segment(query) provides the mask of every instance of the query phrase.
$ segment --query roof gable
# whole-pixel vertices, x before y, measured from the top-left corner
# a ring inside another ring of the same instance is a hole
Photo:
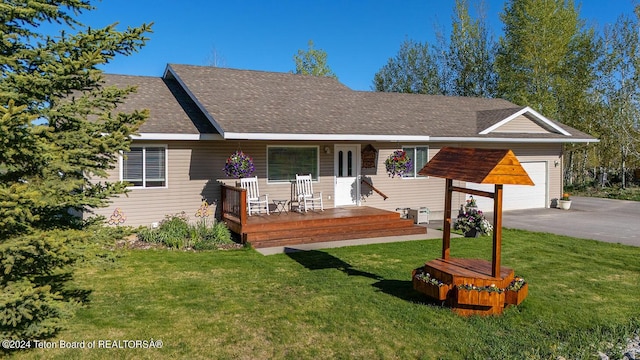
[[[524,107],[514,112],[497,122],[479,132],[479,134],[484,135],[492,133],[544,133],[555,133],[567,136],[571,136],[572,135],[559,125],[543,116],[529,107]]]

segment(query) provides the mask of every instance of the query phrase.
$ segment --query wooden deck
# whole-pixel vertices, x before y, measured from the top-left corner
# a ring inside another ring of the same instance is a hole
[[[414,225],[413,220],[401,219],[398,213],[370,207],[346,207],[327,209],[320,211],[276,213],[247,216],[245,224],[241,225],[239,219],[230,216],[226,217],[225,221],[231,230],[241,235],[243,242],[247,242],[256,248],[293,245],[309,243],[365,238],[419,234],[426,234],[426,227]]]

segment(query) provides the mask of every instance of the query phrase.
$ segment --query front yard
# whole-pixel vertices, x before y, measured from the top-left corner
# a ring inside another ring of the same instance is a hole
[[[599,350],[620,357],[616,345],[640,327],[640,248],[524,231],[505,230],[503,236],[502,265],[511,267],[529,282],[529,296],[520,306],[507,309],[501,317],[462,318],[415,292],[411,285],[411,270],[438,256],[441,250],[441,240],[431,240],[363,246],[269,256],[263,256],[252,250],[190,252],[165,250],[122,250],[122,257],[113,265],[87,265],[74,282],[80,289],[93,289],[87,304],[54,340],[55,349],[39,349],[17,354],[17,358],[98,359],[126,358],[171,359],[435,359],[512,358],[555,359],[559,356],[571,359],[592,357]],[[491,237],[452,239],[452,257],[491,258]],[[97,344],[95,349],[60,349],[59,340]],[[162,348],[121,349],[113,346],[137,347],[135,340],[148,342],[152,340]]]

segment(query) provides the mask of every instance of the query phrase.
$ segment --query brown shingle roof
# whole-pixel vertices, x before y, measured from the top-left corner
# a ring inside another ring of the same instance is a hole
[[[197,107],[193,101],[179,85],[175,80],[165,79],[157,77],[133,76],[104,74],[105,85],[123,88],[129,86],[137,86],[137,91],[129,95],[123,103],[118,105],[117,111],[130,112],[135,110],[150,109],[150,117],[142,124],[139,130],[140,133],[172,133],[187,134],[216,133],[215,129],[209,121]]]
[[[190,92],[194,98],[213,119],[225,133],[245,133],[300,134],[409,136],[499,138],[498,134],[478,135],[480,131],[524,108],[502,99],[495,99],[354,91],[332,78],[258,71],[169,64],[166,79],[176,77]],[[587,135],[569,127],[561,126],[577,138],[592,138]],[[509,138],[539,138],[540,134],[511,134]],[[545,134],[543,138],[567,138],[560,134]]]

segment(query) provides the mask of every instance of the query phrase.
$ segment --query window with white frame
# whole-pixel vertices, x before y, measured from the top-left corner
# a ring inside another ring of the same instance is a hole
[[[318,180],[319,170],[319,146],[267,146],[267,169],[269,182],[287,182],[295,180],[295,174],[311,174],[313,180]]]
[[[132,146],[129,151],[123,153],[122,164],[122,181],[129,183],[136,187],[150,188],[157,187],[166,187],[166,172],[166,147],[162,146]]]
[[[410,159],[413,160],[413,172],[402,176],[405,178],[410,178],[425,177],[421,175],[418,175],[418,171],[420,171],[428,161],[428,146],[417,146],[413,147],[407,146],[403,146],[402,148]]]

